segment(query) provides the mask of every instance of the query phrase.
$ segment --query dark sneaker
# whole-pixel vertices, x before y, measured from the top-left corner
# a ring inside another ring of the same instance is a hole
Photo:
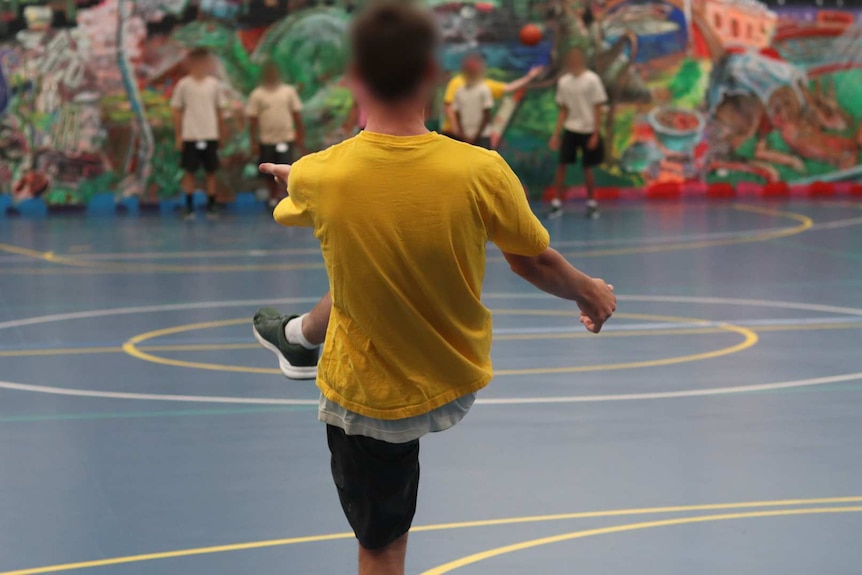
[[[600,217],[600,213],[598,205],[595,201],[588,201],[586,209],[586,217],[589,219],[597,219]]]
[[[195,212],[192,210],[184,210],[182,218],[185,221],[194,221],[195,217]]]
[[[208,207],[206,212],[206,216],[208,220],[216,220],[220,218],[219,212],[217,207],[213,205],[213,206]]]
[[[563,214],[563,206],[562,202],[558,198],[554,198],[551,202],[551,206],[548,215],[548,217],[553,219],[561,217]]]
[[[280,370],[288,379],[315,379],[317,374],[317,366],[319,355],[319,349],[309,350],[300,345],[289,343],[284,334],[284,328],[288,322],[298,316],[286,316],[271,308],[261,308],[256,314],[253,321],[254,336],[261,345],[272,352],[278,357]]]

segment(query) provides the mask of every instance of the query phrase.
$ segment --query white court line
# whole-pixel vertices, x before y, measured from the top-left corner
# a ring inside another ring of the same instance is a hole
[[[862,372],[799,380],[742,386],[666,392],[656,392],[633,394],[595,395],[549,397],[479,398],[475,403],[485,405],[524,405],[653,400],[736,394],[823,385],[862,380]],[[32,385],[0,381],[0,388],[57,395],[114,399],[231,404],[313,406],[319,403],[319,399],[242,398],[238,397],[131,393],[74,389]]]
[[[86,253],[70,252],[57,255],[88,261],[126,259],[131,260],[242,257],[264,257],[274,255],[320,255],[319,244],[309,242],[308,247],[302,247],[270,250],[253,248],[233,250],[192,251],[174,252],[163,251],[149,252],[106,252]],[[687,241],[698,241],[742,237],[780,232],[790,228],[784,227],[767,228],[666,236],[660,236],[648,238],[624,238],[597,240],[573,240],[552,242],[555,247],[575,247],[641,245],[648,245]],[[862,217],[857,217],[813,224],[807,231],[837,229],[862,224]],[[0,256],[0,262],[27,261],[31,259],[26,256]],[[858,207],[854,204],[847,204],[846,207]]]
[[[724,395],[831,384],[862,379],[862,372],[746,386],[712,388],[630,394],[539,397],[488,398],[476,400],[479,404],[492,405],[558,404],[563,403],[621,401],[684,398],[690,397]],[[317,399],[257,398],[220,396],[154,394],[89,390],[42,386],[0,381],[0,388],[57,395],[157,401],[275,405],[317,405]],[[112,310],[94,310],[16,320],[0,324],[0,329],[72,319],[184,309],[200,309],[216,307],[232,307],[248,305],[314,302],[317,298],[287,298],[282,300],[241,300],[222,302],[203,302],[131,308],[116,308]],[[858,316],[862,316],[862,309],[805,303],[733,298],[642,295],[619,295],[618,299],[624,301],[658,302],[669,303],[689,303],[754,306],[814,311]],[[485,298],[532,299],[541,298],[551,300],[549,296],[537,293],[522,294],[487,294]]]

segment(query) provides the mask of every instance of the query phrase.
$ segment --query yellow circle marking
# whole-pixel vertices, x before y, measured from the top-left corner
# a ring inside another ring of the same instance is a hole
[[[314,262],[285,264],[191,265],[154,264],[141,262],[97,261],[54,254],[4,243],[0,243],[0,250],[5,252],[79,269],[77,273],[155,273],[159,272],[172,273],[224,273],[250,271],[282,271],[304,269],[323,269],[325,264]],[[726,239],[682,242],[667,244],[626,247],[576,252],[566,252],[567,256],[588,257],[597,257],[674,251],[767,241],[803,233],[815,224],[810,217],[796,213],[776,210],[748,204],[733,204],[734,209],[795,220],[798,225],[769,232],[754,232],[750,235]],[[488,263],[504,261],[502,257],[487,258]],[[21,273],[12,268],[1,273]],[[46,270],[35,270],[27,273],[46,273]]]
[[[679,518],[627,524],[609,527],[577,531],[560,535],[542,538],[505,546],[474,554],[425,571],[420,575],[443,575],[465,566],[477,563],[490,558],[527,549],[559,542],[594,536],[662,527],[721,521],[768,517],[777,517],[786,516],[862,512],[862,506],[854,507],[831,507],[759,511],[711,515]]]
[[[755,345],[758,340],[757,334],[750,329],[727,323],[722,323],[715,327],[720,330],[739,334],[744,337],[743,341],[731,346],[708,352],[652,360],[618,363],[546,368],[535,368],[496,370],[494,375],[501,376],[570,373],[646,368],[710,359],[742,351]],[[262,368],[189,361],[162,357],[141,349],[138,345],[156,338],[196,330],[248,324],[247,318],[182,325],[148,332],[134,336],[122,345],[122,350],[129,355],[142,360],[165,365],[214,371],[281,375],[280,369]],[[712,322],[707,320],[659,315],[618,313],[616,317],[641,320],[691,324],[701,326],[711,326]],[[495,310],[493,314],[504,315],[579,316],[579,312],[548,310]],[[535,339],[538,334],[522,334],[530,337],[523,337],[521,333],[511,337],[505,335],[496,337],[495,340],[518,339]],[[645,335],[663,330],[644,330]]]
[[[830,505],[862,503],[862,496],[846,497],[778,500],[711,504],[625,509],[496,519],[427,525],[412,528],[411,533],[439,531],[457,529],[593,518],[674,513],[684,512],[807,506],[812,505]],[[156,560],[204,555],[218,553],[285,546],[297,544],[352,539],[356,536],[351,532],[249,542],[161,552],[63,564],[3,572],[0,575],[36,575]],[[862,507],[821,508],[810,509],[792,509],[786,511],[807,512],[831,512],[830,509],[861,511]]]

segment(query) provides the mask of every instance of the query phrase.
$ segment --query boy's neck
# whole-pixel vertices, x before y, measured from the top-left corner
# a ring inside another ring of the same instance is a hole
[[[366,107],[367,118],[365,130],[369,132],[394,136],[410,136],[423,135],[430,132],[425,125],[425,113],[424,106],[419,106],[414,104],[390,105],[369,102]]]
[[[198,74],[192,73],[191,76],[194,80],[199,81],[201,81],[207,78],[209,76],[206,74]]]
[[[584,73],[587,69],[586,67],[580,67],[578,68],[570,69],[570,73],[575,76],[579,76]]]

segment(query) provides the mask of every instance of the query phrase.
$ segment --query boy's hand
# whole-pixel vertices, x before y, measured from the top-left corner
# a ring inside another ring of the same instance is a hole
[[[183,149],[183,139],[179,136],[178,135],[175,139],[175,144],[177,152],[178,151],[182,151]]]
[[[590,139],[588,143],[588,149],[593,150],[597,148],[599,144],[599,136],[598,132],[594,132],[590,138]]]
[[[559,135],[554,134],[551,138],[549,142],[549,146],[550,150],[555,151],[559,150],[561,144]]]
[[[259,166],[259,170],[263,173],[268,174],[273,176],[277,183],[285,189],[287,189],[288,182],[291,166],[286,164],[280,164],[264,163]]]
[[[582,300],[577,302],[581,312],[580,320],[587,330],[593,333],[599,333],[603,325],[612,315],[616,309],[616,297],[613,292],[613,285],[607,284],[603,279],[592,278],[593,287],[586,293]]]

